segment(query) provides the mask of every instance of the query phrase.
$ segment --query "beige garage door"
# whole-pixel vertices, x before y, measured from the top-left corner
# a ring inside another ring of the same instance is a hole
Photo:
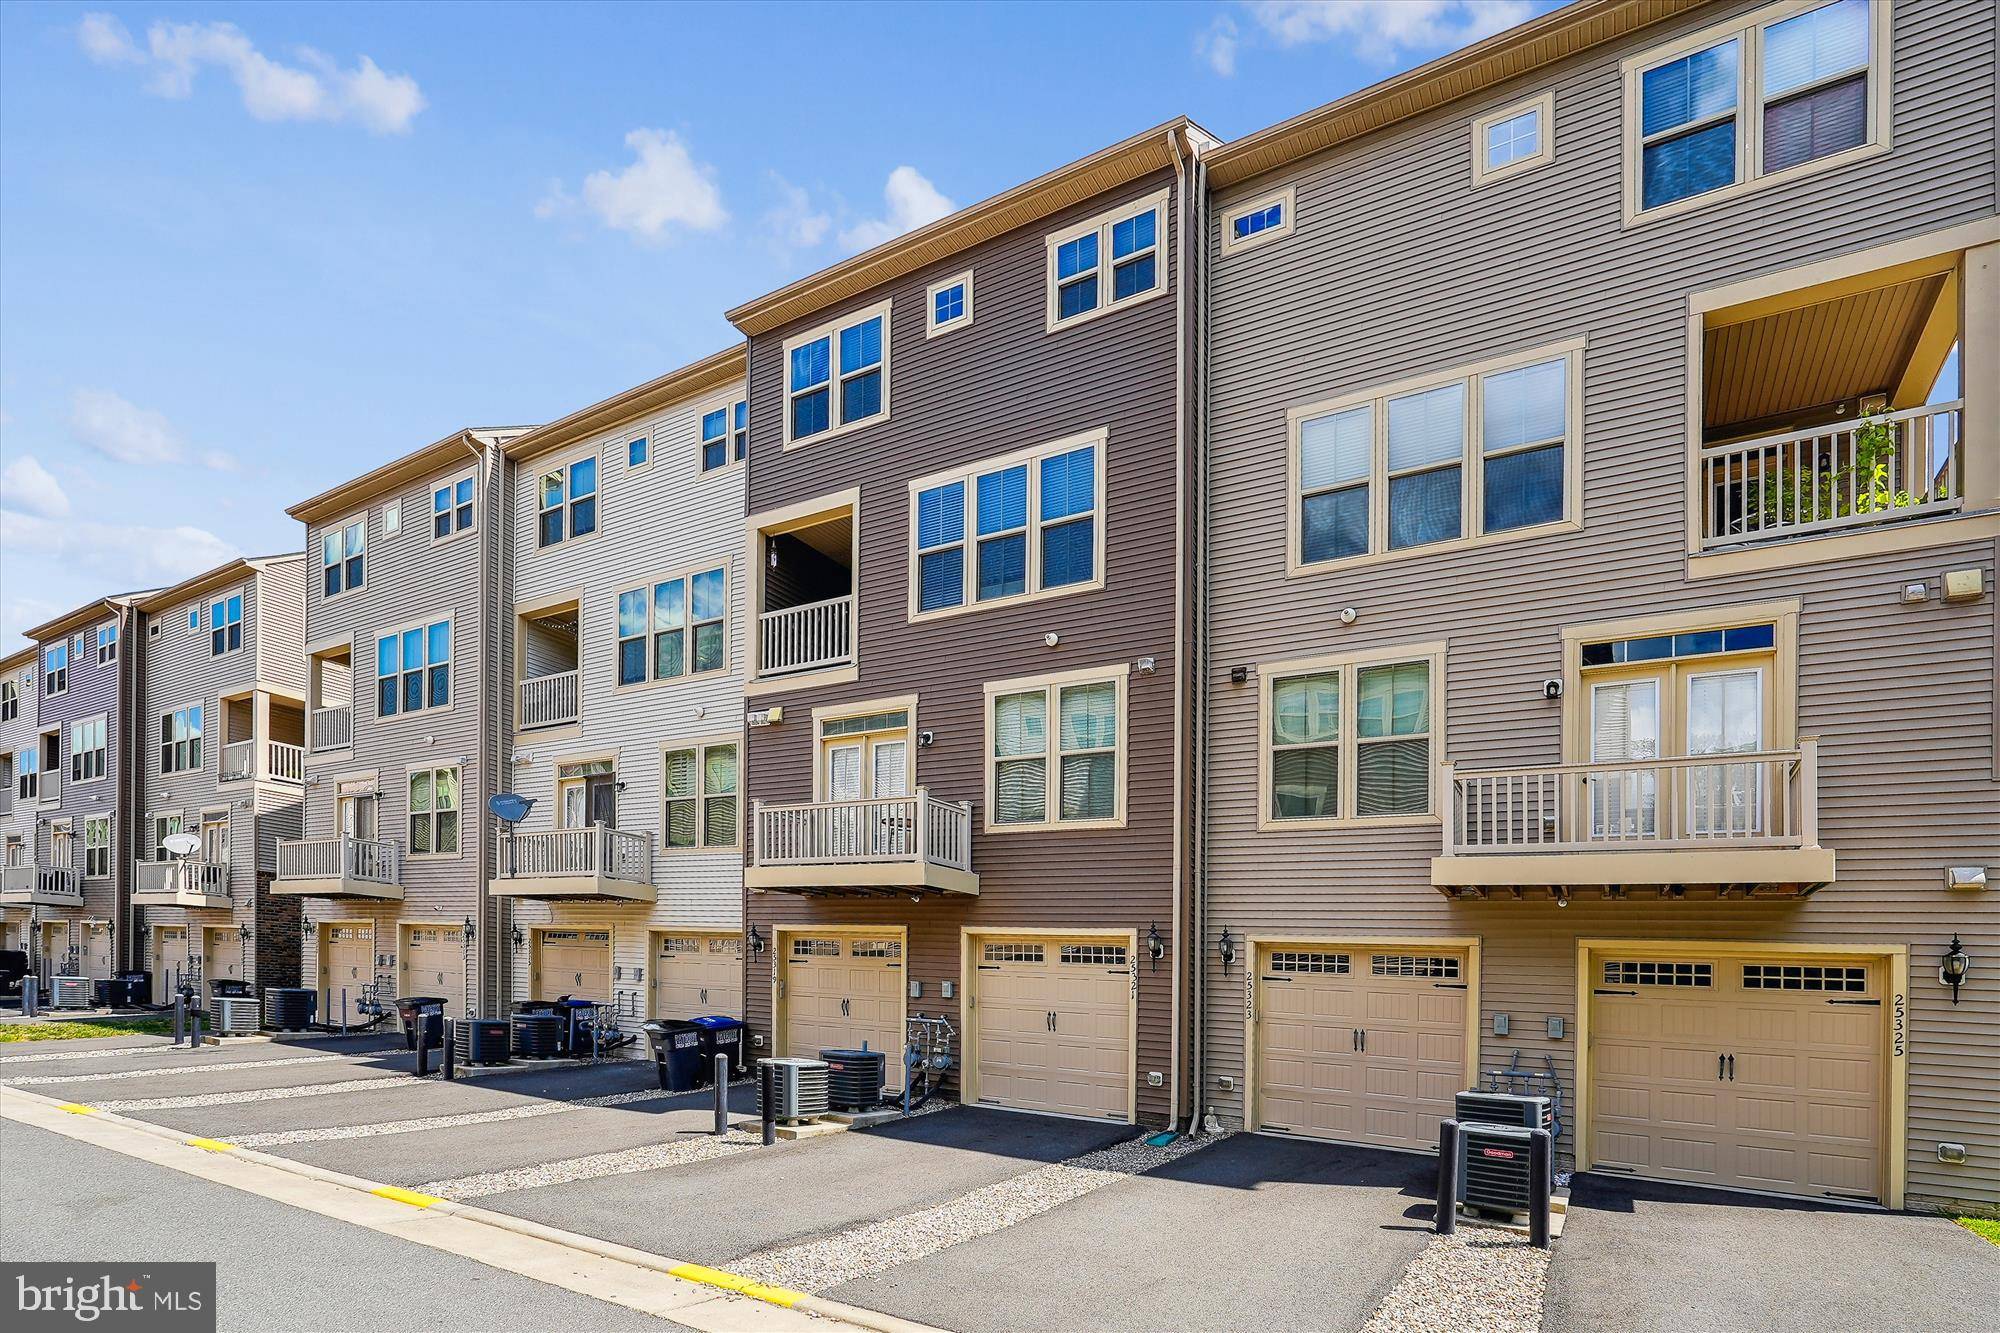
[[[1884,1017],[1881,967],[1864,961],[1727,958],[1690,951],[1670,957],[1596,957],[1592,964],[1590,1155],[1595,1166],[1657,1178],[1801,1195],[1875,1198],[1880,1194]]]
[[[361,924],[328,924],[320,926],[321,1021],[329,1024],[360,1023],[363,1017],[358,1007],[373,979],[373,927]]]
[[[538,931],[538,956],[534,979],[534,999],[549,1000],[566,997],[610,1003],[611,942],[609,930],[556,929]]]
[[[884,1050],[885,1054],[885,1087],[898,1090],[902,1088],[903,1014],[903,954],[901,941],[893,936],[788,936],[785,979],[786,1055],[816,1058],[823,1048]]]
[[[86,923],[83,927],[83,962],[84,974],[93,978],[110,978],[115,968],[112,947],[113,939],[111,931],[106,923],[99,921]]]
[[[654,965],[654,1018],[683,1019],[715,1014],[740,1018],[743,1011],[742,937],[730,935],[674,934],[658,936]]]
[[[1436,1149],[1439,1123],[1452,1115],[1453,1097],[1467,1086],[1467,960],[1461,953],[1374,952],[1364,946],[1266,949],[1259,960],[1256,1014],[1258,1128],[1397,1148]]]
[[[212,997],[214,983],[219,980],[244,980],[243,945],[237,926],[202,927],[202,949],[204,990],[205,996]]]
[[[175,985],[187,968],[188,951],[186,926],[165,926],[155,928],[153,935],[153,947],[149,966],[153,976],[153,1003],[163,1005],[172,1003]]]
[[[469,1017],[465,1002],[466,980],[466,961],[463,926],[439,924],[429,925],[406,924],[401,927],[401,946],[398,976],[399,995],[443,996],[446,1001],[446,1017],[456,1018]]]
[[[1131,1042],[1133,975],[1128,945],[1103,941],[1011,938],[979,941],[975,975],[974,1018],[977,1101],[998,1106],[1121,1120],[1130,1118],[1133,1060]]]

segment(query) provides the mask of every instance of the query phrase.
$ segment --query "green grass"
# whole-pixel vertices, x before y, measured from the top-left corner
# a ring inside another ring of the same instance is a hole
[[[2000,1220],[1971,1217],[1957,1217],[1957,1222],[1975,1234],[1996,1245],[2000,1245]]]
[[[101,1020],[55,1021],[32,1023],[12,1023],[0,1025],[0,1043],[140,1035],[171,1035],[171,1021],[163,1019],[105,1019]]]

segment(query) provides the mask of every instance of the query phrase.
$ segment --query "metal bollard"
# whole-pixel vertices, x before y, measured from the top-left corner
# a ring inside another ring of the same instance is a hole
[[[775,1141],[775,1071],[767,1062],[760,1062],[758,1069],[759,1079],[761,1122],[761,1138],[763,1146],[772,1146]]]
[[[445,1019],[444,1034],[445,1041],[441,1074],[444,1081],[455,1081],[455,1056],[457,1044],[458,1019]]]
[[[38,980],[35,976],[24,976],[22,983],[22,1010],[24,1017],[32,1018],[37,1016],[39,1005]]]
[[[192,1006],[189,1011],[190,1027],[189,1044],[191,1048],[199,1048],[202,1044],[202,1009],[198,1006]]]
[[[185,1037],[186,1016],[185,1011],[185,996],[177,989],[174,996],[173,1023],[173,1045],[177,1046],[181,1045]]]
[[[416,1060],[415,1074],[420,1078],[429,1074],[429,1055],[427,1014],[419,1008],[416,1012],[415,1046]]]
[[[1454,1119],[1441,1122],[1437,1181],[1435,1231],[1442,1236],[1455,1233],[1457,1196],[1459,1185],[1460,1159],[1460,1126]]]
[[[1530,1131],[1529,1164],[1529,1223],[1531,1244],[1538,1249],[1550,1249],[1552,1174],[1552,1137],[1548,1130],[1536,1129]]]
[[[718,1054],[715,1059],[714,1082],[714,1131],[718,1138],[727,1134],[728,1126],[729,1058],[726,1054]]]

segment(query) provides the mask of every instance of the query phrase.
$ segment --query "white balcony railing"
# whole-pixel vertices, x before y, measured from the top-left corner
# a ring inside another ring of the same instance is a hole
[[[82,904],[81,886],[75,868],[42,864],[11,865],[0,869],[0,896],[8,906],[77,906]]]
[[[61,767],[50,767],[43,770],[39,775],[38,797],[41,804],[48,805],[57,803],[60,799],[64,783],[64,775]]]
[[[1480,770],[1443,769],[1448,805],[1444,826],[1444,856],[1736,848],[1802,848],[1818,846],[1817,742],[1807,737],[1797,750],[1697,756],[1631,762],[1571,764]]]
[[[1705,549],[1863,527],[1958,509],[1963,491],[1963,402],[1955,401],[1904,410],[1826,427],[1723,444],[1702,450],[1701,471],[1705,511],[1702,544]]]
[[[392,840],[362,839],[344,835],[324,838],[284,841],[278,844],[278,879],[352,879],[386,885],[400,885],[400,844]]]
[[[580,717],[578,671],[573,670],[522,680],[518,688],[517,726],[522,729],[544,727],[575,722]]]
[[[756,865],[787,865],[887,863],[933,864],[969,872],[971,868],[971,806],[938,801],[921,787],[914,796],[862,800],[755,806],[753,858]]]
[[[309,721],[309,744],[314,753],[347,748],[352,741],[352,708],[342,705],[311,710]]]
[[[599,824],[588,827],[515,833],[501,839],[501,878],[520,879],[595,875],[635,884],[651,883],[651,834],[620,830]]]
[[[168,896],[185,893],[209,897],[228,897],[228,866],[223,863],[199,861],[178,861],[174,862],[138,862],[136,868],[135,897]]]
[[[223,745],[220,751],[219,781],[224,782],[247,780],[254,776],[256,746],[254,741],[247,740]]]
[[[268,744],[267,759],[268,778],[278,781],[300,783],[304,781],[305,748],[301,745],[271,740]]]
[[[853,596],[846,596],[759,614],[759,674],[772,676],[844,664],[853,660]]]

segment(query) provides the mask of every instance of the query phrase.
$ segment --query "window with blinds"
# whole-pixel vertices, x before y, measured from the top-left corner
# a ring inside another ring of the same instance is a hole
[[[668,749],[662,753],[663,783],[663,846],[669,850],[736,847],[739,827],[739,771],[737,743],[729,741]]]
[[[1399,661],[1307,664],[1295,673],[1274,667],[1267,688],[1266,814],[1269,822],[1342,821],[1425,815],[1431,811],[1435,753],[1432,731],[1437,660],[1426,657]]]
[[[1123,780],[1124,678],[1122,672],[1112,678],[1062,681],[1011,688],[989,687],[988,746],[989,822],[996,826],[1075,825],[1115,823],[1123,818]]]

